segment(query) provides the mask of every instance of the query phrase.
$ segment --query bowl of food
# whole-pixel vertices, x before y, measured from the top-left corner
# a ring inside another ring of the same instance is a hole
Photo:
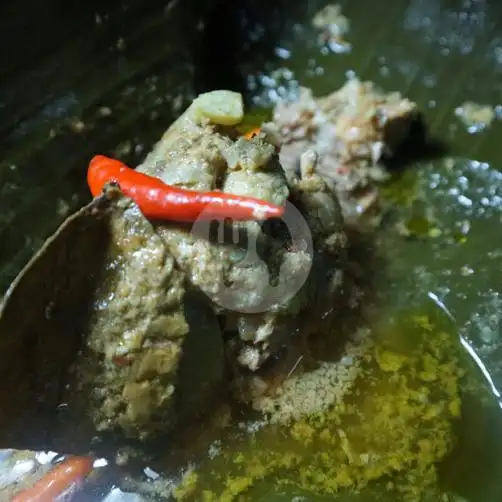
[[[157,2],[111,2],[69,8],[50,1],[43,9],[26,0],[4,17],[4,37],[14,56],[5,63],[0,96],[4,142],[0,230],[2,237],[0,328],[0,439],[0,500],[27,501],[361,501],[372,500],[498,502],[502,494],[498,473],[502,464],[500,397],[500,237],[501,178],[495,145],[502,115],[497,86],[500,63],[498,27],[502,14],[495,2],[392,1],[376,9],[367,2]]]

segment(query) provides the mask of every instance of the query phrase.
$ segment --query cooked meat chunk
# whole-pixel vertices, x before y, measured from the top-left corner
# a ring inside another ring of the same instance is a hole
[[[301,156],[309,149],[317,154],[316,171],[337,194],[347,221],[355,221],[370,207],[378,202],[378,183],[388,178],[388,173],[380,164],[383,155],[392,155],[408,136],[411,124],[418,116],[417,106],[397,93],[384,94],[371,83],[351,79],[340,89],[324,97],[315,98],[309,88],[301,88],[298,100],[279,103],[275,108],[272,121],[263,125],[262,129],[280,148],[280,161],[288,176],[299,171]]]
[[[198,411],[220,386],[223,373],[223,341],[216,317],[204,302],[185,289],[183,274],[176,269],[174,260],[163,242],[132,201],[121,196],[115,203],[109,217],[110,245],[107,256],[105,274],[96,293],[86,341],[86,350],[77,367],[77,382],[87,389],[91,398],[87,405],[97,430],[106,430],[118,426],[130,437],[144,437],[171,429],[180,418]]]
[[[238,333],[240,343],[232,342],[239,363],[253,370],[258,369],[264,361],[292,336],[298,326],[299,316],[320,314],[312,307],[320,297],[331,298],[340,281],[345,245],[340,207],[336,196],[319,176],[307,172],[296,180],[287,179],[274,147],[259,136],[250,140],[236,137],[233,129],[226,126],[220,116],[216,121],[200,111],[201,101],[200,97],[169,129],[138,170],[159,177],[167,183],[189,188],[219,190],[263,199],[281,205],[290,199],[288,228],[297,223],[296,240],[305,240],[300,247],[291,247],[291,237],[274,223],[261,225],[256,222],[229,224],[228,233],[237,236],[238,244],[222,237],[225,232],[218,232],[211,238],[209,225],[197,223],[191,229],[170,224],[158,224],[156,229],[180,268],[193,286],[205,293],[216,311],[228,318],[225,324]],[[204,104],[208,106],[210,96],[221,103],[223,90],[204,95]],[[238,98],[229,92],[227,101]],[[322,274],[322,281],[315,273],[309,274],[311,270]],[[239,107],[226,103],[232,111]]]

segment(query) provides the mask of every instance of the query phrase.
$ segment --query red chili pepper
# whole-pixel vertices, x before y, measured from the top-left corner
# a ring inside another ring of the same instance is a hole
[[[200,218],[206,220],[227,218],[244,221],[249,220],[262,220],[275,217],[281,217],[284,213],[285,208],[259,199],[220,192],[202,192],[183,189],[166,184],[159,179],[129,168],[120,161],[97,154],[90,162],[87,177],[88,185],[93,196],[98,196],[102,191],[105,185],[110,182],[117,183],[124,195],[133,199],[146,218],[154,220],[169,220],[183,222],[193,222]]]
[[[251,139],[255,136],[259,134],[261,132],[261,128],[257,127],[256,127],[244,134],[244,137],[247,139]]]
[[[57,465],[47,473],[30,488],[20,492],[12,498],[11,502],[52,502],[83,481],[93,469],[93,459],[89,457],[72,457]]]

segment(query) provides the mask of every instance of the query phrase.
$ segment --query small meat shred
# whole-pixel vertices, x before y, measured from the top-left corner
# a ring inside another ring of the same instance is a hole
[[[320,31],[319,40],[322,43],[326,43],[333,52],[339,53],[348,52],[351,48],[351,44],[346,41],[345,36],[349,33],[350,24],[349,20],[343,15],[340,5],[336,4],[329,4],[316,13],[312,20],[312,25]]]
[[[496,116],[493,106],[478,104],[471,101],[466,101],[461,106],[456,108],[455,114],[467,128],[470,133],[476,133],[490,126]]]

